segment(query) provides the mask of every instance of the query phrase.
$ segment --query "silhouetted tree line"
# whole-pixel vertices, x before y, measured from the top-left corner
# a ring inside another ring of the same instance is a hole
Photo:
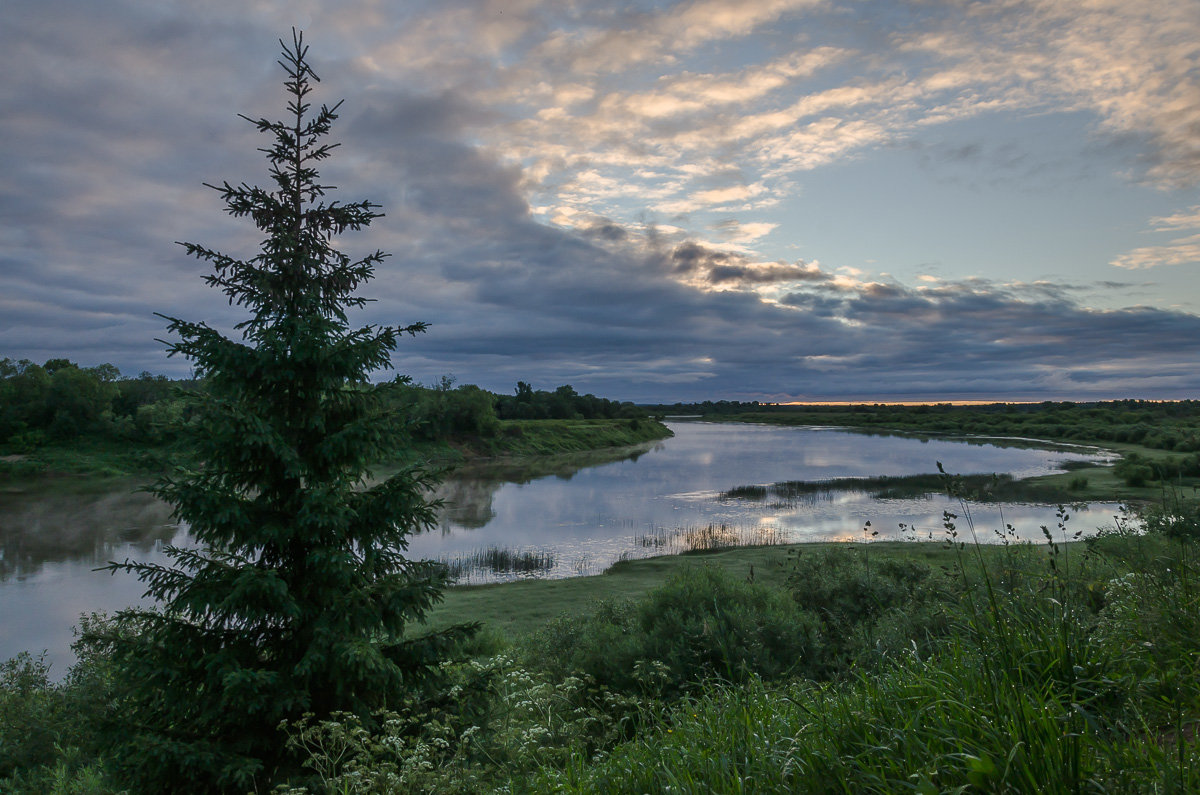
[[[497,414],[502,419],[639,419],[647,416],[646,412],[630,402],[621,402],[597,397],[591,394],[579,395],[570,384],[559,386],[552,392],[534,389],[526,382],[518,381],[514,396],[499,396],[496,403]]]
[[[713,401],[707,400],[700,402],[686,403],[680,402],[649,406],[645,408],[657,414],[678,414],[729,415],[758,410],[762,405],[758,401],[744,402],[725,400]]]

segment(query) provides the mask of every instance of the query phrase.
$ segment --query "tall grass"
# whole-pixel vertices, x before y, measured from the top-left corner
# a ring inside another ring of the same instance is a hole
[[[1061,509],[1057,528],[1045,530],[1047,542],[1038,555],[1030,545],[1016,545],[999,566],[988,567],[974,545],[960,538],[955,516],[947,515],[947,531],[957,551],[958,618],[931,652],[894,654],[885,666],[851,673],[846,679],[823,684],[801,681],[776,686],[756,680],[738,688],[711,684],[705,692],[680,704],[666,721],[598,761],[576,757],[565,768],[540,771],[534,790],[583,792],[751,792],[874,793],[913,792],[1079,793],[1200,792],[1200,756],[1195,735],[1200,716],[1200,624],[1194,547],[1189,539],[1126,535],[1066,546],[1069,511]]]

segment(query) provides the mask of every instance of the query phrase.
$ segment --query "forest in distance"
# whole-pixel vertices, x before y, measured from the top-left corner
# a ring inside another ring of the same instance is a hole
[[[639,443],[668,435],[655,417],[682,415],[720,421],[851,428],[865,432],[1020,438],[1069,443],[1111,445],[1123,454],[1112,471],[1126,486],[1136,487],[1200,478],[1200,400],[1158,401],[1133,399],[1091,402],[878,404],[798,405],[723,400],[640,405],[579,393],[569,384],[545,391],[519,380],[512,394],[498,394],[444,375],[435,385],[420,385],[402,376],[379,384],[362,383],[359,388],[378,391],[390,411],[405,418],[408,440],[430,457],[458,459],[462,455],[533,455]],[[157,471],[165,461],[187,453],[178,444],[191,417],[188,395],[205,389],[204,380],[174,379],[146,372],[127,378],[111,363],[85,368],[67,359],[53,359],[41,364],[0,358],[0,477],[24,477],[52,471],[80,474],[132,474]],[[563,419],[577,424],[528,422]],[[595,421],[591,427],[579,426],[578,421]]]
[[[63,471],[78,474],[132,474],[157,471],[164,463],[187,453],[180,443],[193,416],[192,397],[208,388],[204,380],[173,380],[147,372],[125,378],[113,364],[85,368],[67,359],[52,359],[40,365],[27,360],[0,358],[0,478]],[[457,449],[474,455],[533,454],[637,443],[667,435],[665,428],[636,405],[577,392],[568,384],[548,392],[520,380],[511,395],[500,395],[471,384],[459,384],[446,375],[435,385],[423,386],[401,376],[379,384],[361,383],[358,388],[376,392],[390,413],[404,417],[408,441],[435,458],[453,457]],[[575,424],[539,422],[549,420],[570,421]]]

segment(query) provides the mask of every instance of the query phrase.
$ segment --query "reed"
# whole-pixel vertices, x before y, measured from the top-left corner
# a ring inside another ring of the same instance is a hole
[[[635,546],[644,550],[653,550],[655,554],[681,554],[729,549],[740,547],[769,546],[787,543],[786,534],[779,529],[768,525],[738,525],[710,523],[702,526],[684,526],[673,528],[653,527],[647,532],[635,537]],[[638,556],[631,552],[625,559],[632,559]]]
[[[483,548],[464,555],[449,559],[441,558],[438,562],[445,566],[452,580],[459,583],[469,582],[474,577],[493,575],[511,575],[532,576],[546,572],[554,568],[556,560],[552,553],[539,550],[529,550],[521,551],[495,547]]]

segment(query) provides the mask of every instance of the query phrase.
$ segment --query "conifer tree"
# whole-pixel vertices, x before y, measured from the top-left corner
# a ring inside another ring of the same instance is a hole
[[[374,203],[327,201],[315,167],[338,145],[325,141],[341,104],[313,111],[308,96],[317,77],[309,65],[302,34],[293,33],[293,43],[281,42],[288,98],[286,122],[244,117],[273,140],[266,152],[273,188],[216,185],[230,215],[251,220],[266,235],[257,256],[244,260],[198,244],[182,243],[189,254],[213,265],[205,280],[249,313],[232,339],[204,323],[164,317],[179,341],[168,344],[168,354],[186,356],[208,387],[198,398],[197,467],[163,477],[153,489],[189,527],[198,547],[169,549],[172,566],[114,562],[109,569],[134,572],[158,601],[156,609],[125,611],[111,627],[89,639],[114,661],[124,731],[116,757],[125,776],[138,790],[211,792],[259,790],[289,769],[277,725],[283,720],[347,710],[365,718],[410,694],[469,626],[435,634],[410,634],[445,586],[439,566],[406,558],[407,538],[435,521],[427,473],[413,467],[367,489],[368,466],[395,452],[401,425],[386,414],[366,376],[386,365],[401,336],[426,330],[424,322],[402,327],[352,327],[346,314],[367,300],[355,294],[386,255],[378,251],[355,261],[331,246],[335,235],[364,228],[380,216]]]

